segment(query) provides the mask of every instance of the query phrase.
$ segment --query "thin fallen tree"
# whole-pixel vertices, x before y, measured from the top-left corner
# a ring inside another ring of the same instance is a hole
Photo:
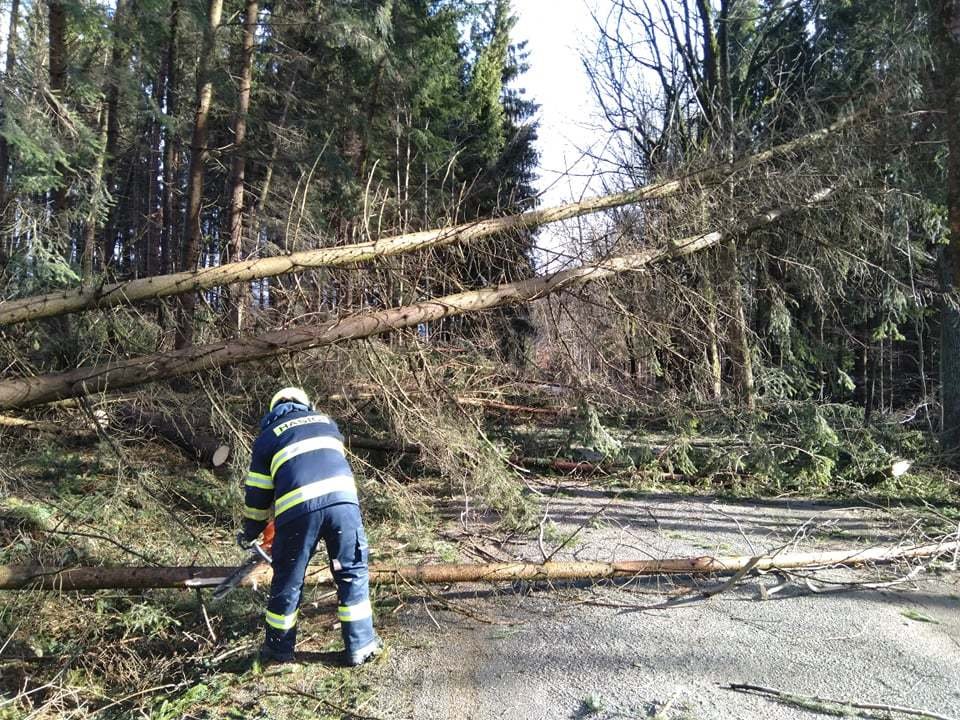
[[[479,220],[450,227],[400,235],[349,245],[325,248],[226,264],[216,267],[113,283],[103,283],[0,302],[0,325],[7,325],[97,308],[102,308],[176,295],[253,280],[299,272],[313,268],[342,266],[455,243],[465,243],[505,232],[536,227],[639,202],[673,196],[688,188],[722,180],[734,173],[748,170],[772,159],[821,142],[863,117],[861,113],[853,113],[827,127],[732,163],[711,167],[682,178],[662,181],[624,192],[549,208],[532,210],[518,215]]]
[[[730,229],[717,230],[685,239],[663,249],[648,249],[540,277],[436,298],[408,306],[354,314],[320,326],[307,326],[126,359],[98,366],[78,368],[70,372],[0,381],[0,409],[16,408],[128,387],[217,367],[227,366],[377,335],[453,316],[537,300],[553,293],[605,279],[629,271],[636,271],[660,262],[698,252],[773,223],[787,215],[825,200],[833,194],[833,188],[819,191],[804,204],[771,210]]]
[[[711,575],[734,574],[745,569],[763,571],[885,563],[918,558],[931,558],[957,552],[960,542],[951,541],[907,547],[872,548],[800,553],[779,553],[763,556],[709,556],[600,562],[576,562],[456,564],[439,564],[399,566],[373,563],[370,568],[371,582],[377,584],[406,583],[432,584],[527,581],[586,581],[650,575]],[[133,589],[209,587],[218,585],[233,569],[228,567],[95,567],[49,568],[36,566],[0,565],[0,590],[34,589],[60,591],[122,588]],[[324,585],[333,582],[327,566],[310,566],[305,581],[312,585]],[[248,585],[263,585],[271,580],[271,568],[265,564],[244,582]]]

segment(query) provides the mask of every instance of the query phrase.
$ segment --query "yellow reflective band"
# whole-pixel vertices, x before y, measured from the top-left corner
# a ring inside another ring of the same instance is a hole
[[[332,422],[328,416],[324,415],[316,415],[308,417],[295,419],[282,424],[273,429],[276,436],[280,436],[284,432],[289,429],[307,424],[320,423],[328,423]]]
[[[253,472],[249,472],[246,478],[245,486],[247,486],[270,490],[274,489],[273,479],[268,475]]]
[[[284,448],[274,455],[271,464],[271,475],[275,477],[277,470],[286,462],[292,458],[302,454],[319,450],[334,450],[343,455],[345,452],[342,442],[332,437],[324,437],[311,438],[294,443]]]
[[[360,603],[348,606],[338,606],[338,619],[342,622],[354,622],[367,619],[372,617],[372,608],[369,599]]]
[[[298,616],[298,610],[289,615],[282,615],[270,612],[268,609],[265,614],[265,619],[268,625],[279,630],[288,630],[292,628],[296,625]]]
[[[243,516],[248,519],[260,521],[265,520],[269,517],[269,509],[262,509],[245,506]]]
[[[275,509],[276,516],[305,501],[336,492],[345,492],[356,494],[356,488],[353,477],[349,475],[342,475],[315,482],[287,493],[276,500]]]

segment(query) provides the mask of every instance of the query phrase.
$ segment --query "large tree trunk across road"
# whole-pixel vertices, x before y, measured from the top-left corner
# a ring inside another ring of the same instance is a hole
[[[372,336],[445,318],[512,304],[534,301],[555,292],[593,282],[718,245],[728,238],[768,225],[806,205],[771,210],[731,229],[719,230],[689,238],[666,249],[649,249],[545,276],[432,299],[408,306],[351,315],[322,326],[310,326],[276,331],[257,336],[131,358],[99,366],[85,367],[63,373],[0,381],[0,409],[22,407],[136,385],[207,369],[235,364]],[[817,193],[808,203],[822,202],[834,192],[828,189]]]

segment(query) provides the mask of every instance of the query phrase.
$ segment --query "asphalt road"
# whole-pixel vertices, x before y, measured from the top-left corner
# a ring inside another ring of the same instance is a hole
[[[624,718],[697,719],[762,718],[772,720],[815,717],[821,711],[727,689],[732,682],[760,685],[800,695],[907,706],[960,719],[960,576],[942,564],[937,572],[915,564],[861,570],[820,570],[803,577],[752,576],[719,595],[661,609],[648,609],[667,600],[696,596],[695,589],[719,584],[716,579],[654,578],[590,586],[449,588],[413,601],[380,622],[392,648],[369,678],[381,688],[368,710],[380,717],[422,720],[446,718]],[[749,554],[788,547],[792,550],[834,549],[896,543],[923,537],[911,514],[789,500],[736,504],[714,500],[655,496],[632,498],[567,487],[562,494],[542,498],[547,520],[542,549],[549,553],[580,528],[555,559],[601,560],[715,554]],[[500,544],[480,525],[468,526],[465,561],[498,558],[542,559],[541,545],[534,537],[522,544]],[[866,590],[857,584],[899,581],[896,585]],[[761,587],[785,586],[765,601]]]

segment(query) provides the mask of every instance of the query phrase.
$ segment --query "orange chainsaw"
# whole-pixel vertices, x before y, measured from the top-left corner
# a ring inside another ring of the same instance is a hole
[[[250,549],[250,557],[232,573],[217,586],[213,593],[213,599],[221,599],[234,588],[238,586],[255,570],[264,563],[270,564],[272,560],[270,553],[274,539],[275,531],[274,521],[272,519],[263,531],[261,540],[252,542]]]

